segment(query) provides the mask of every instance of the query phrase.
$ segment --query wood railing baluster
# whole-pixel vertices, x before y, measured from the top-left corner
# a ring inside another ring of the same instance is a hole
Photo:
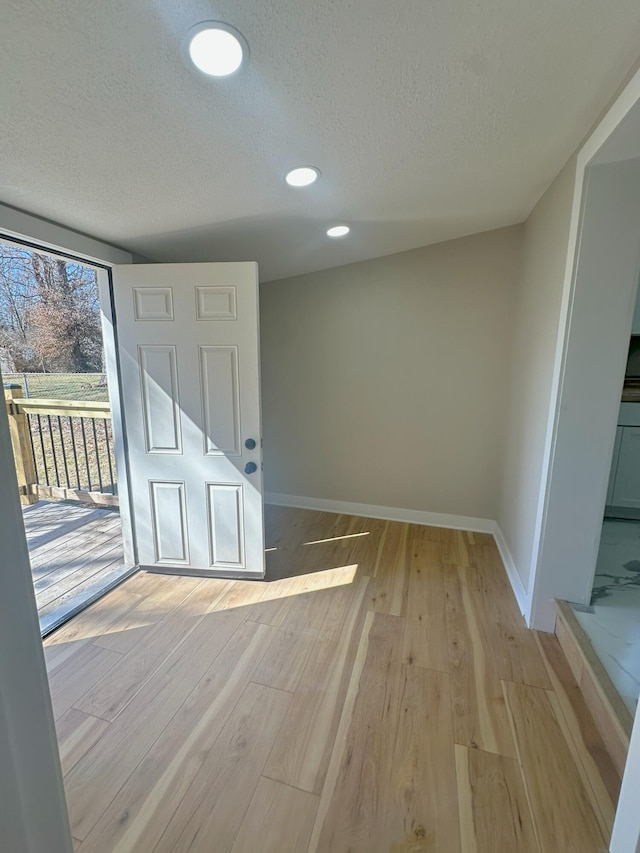
[[[20,386],[5,388],[6,404],[12,426],[12,441],[22,499],[23,503],[36,503],[39,497],[51,497],[118,506],[117,485],[112,454],[113,437],[108,422],[111,418],[110,405],[102,402],[32,398],[24,398]],[[82,443],[77,440],[74,419],[80,420]],[[81,467],[86,470],[87,482],[86,490],[82,486]],[[104,443],[101,431],[96,429],[96,420],[101,420],[104,431]],[[89,428],[93,441],[88,441],[85,421],[91,421]],[[70,442],[64,435],[67,420],[70,428]],[[97,491],[92,480],[92,466],[97,476]],[[72,487],[71,479],[74,475],[77,488]],[[109,483],[104,482],[108,470]],[[55,485],[51,479],[51,475],[55,476]],[[40,465],[39,455],[42,459],[42,471]]]

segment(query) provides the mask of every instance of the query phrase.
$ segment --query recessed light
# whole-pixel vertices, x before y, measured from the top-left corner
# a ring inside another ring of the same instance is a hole
[[[350,232],[350,228],[345,225],[340,225],[329,228],[326,233],[330,237],[334,237],[334,238],[347,236],[346,235]]]
[[[310,166],[303,166],[292,169],[288,172],[285,179],[290,186],[297,187],[302,187],[310,185],[316,181],[320,174],[319,170],[317,168]]]
[[[229,76],[238,70],[248,54],[248,48],[245,38],[236,30],[227,24],[215,21],[206,21],[198,24],[189,30],[187,35],[188,51],[189,57],[197,68],[204,73],[211,76],[222,77]]]

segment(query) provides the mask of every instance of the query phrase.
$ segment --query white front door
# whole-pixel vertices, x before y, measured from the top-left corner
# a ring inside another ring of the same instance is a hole
[[[264,548],[260,412],[258,286],[256,263],[122,265],[113,267],[115,309],[134,531],[139,565],[159,570],[259,577],[264,575]]]

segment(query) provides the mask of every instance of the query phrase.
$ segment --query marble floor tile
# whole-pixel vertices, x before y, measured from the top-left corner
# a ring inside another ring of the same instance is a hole
[[[593,588],[593,595],[590,608],[575,607],[576,617],[589,637],[596,652],[629,710],[634,715],[640,693],[640,521],[623,521],[604,519],[602,534]]]

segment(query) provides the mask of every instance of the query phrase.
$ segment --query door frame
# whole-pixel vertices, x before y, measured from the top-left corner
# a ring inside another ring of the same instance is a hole
[[[640,273],[640,132],[637,158],[613,161],[590,159],[576,180],[570,249],[567,257],[568,281],[564,291],[559,339],[554,371],[554,389],[548,425],[534,549],[528,595],[530,604],[529,625],[542,630],[554,630],[556,598],[586,604],[590,602],[614,447],[633,314]]]
[[[127,569],[135,569],[138,564],[135,543],[135,534],[130,502],[129,469],[127,454],[127,437],[120,390],[120,371],[111,264],[124,261],[117,257],[110,263],[77,252],[73,252],[0,229],[0,240],[18,246],[84,265],[95,271],[101,312],[101,324],[105,354],[105,366],[110,402],[118,491],[124,559]],[[118,254],[130,259],[123,262],[134,262],[130,254],[115,249]],[[110,590],[110,585],[100,595]],[[83,607],[93,602],[88,601]]]
[[[552,631],[555,623],[554,597],[587,603],[592,587],[613,450],[633,312],[640,274],[640,71],[635,74],[578,153],[567,252],[540,487],[537,508],[526,617],[531,627]]]
[[[5,619],[0,620],[0,644],[4,650],[0,655],[0,692],[7,686],[7,699],[0,711],[0,753],[8,759],[3,764],[4,776],[0,783],[13,819],[10,827],[16,847],[51,853],[72,853],[73,849],[48,683],[27,546],[18,494],[11,476],[0,477],[0,503],[3,509],[0,518],[8,559],[6,570],[0,573],[0,593],[9,605]],[[109,269],[109,264],[133,262],[132,254],[29,214],[0,204],[0,233],[3,239]],[[6,412],[0,412],[0,467],[7,473],[13,465]],[[15,683],[20,683],[21,691],[13,690]]]
[[[631,328],[640,272],[640,70],[631,79],[578,153],[566,264],[545,447],[528,592],[528,624],[544,630],[553,630],[555,619],[553,598],[581,601],[589,600],[595,571]],[[613,853],[640,853],[640,814],[637,808],[637,792],[640,781],[640,705],[637,711],[609,850]]]

